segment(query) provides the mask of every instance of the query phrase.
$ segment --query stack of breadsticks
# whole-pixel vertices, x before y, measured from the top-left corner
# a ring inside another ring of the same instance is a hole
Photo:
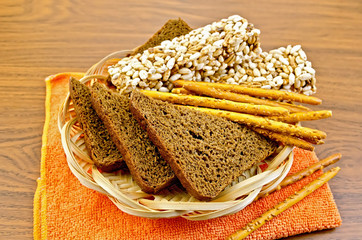
[[[308,150],[314,150],[313,144],[322,144],[325,137],[326,139],[326,133],[322,131],[301,126],[297,123],[304,121],[317,120],[327,118],[332,116],[332,112],[328,110],[314,111],[307,107],[293,103],[296,102],[313,105],[317,105],[322,103],[321,99],[296,93],[283,91],[248,87],[237,85],[178,80],[174,82],[175,86],[171,93],[166,93],[157,91],[141,90],[144,94],[150,97],[177,104],[181,104],[206,113],[223,117],[236,122],[247,125],[255,131],[285,145],[296,146]]]

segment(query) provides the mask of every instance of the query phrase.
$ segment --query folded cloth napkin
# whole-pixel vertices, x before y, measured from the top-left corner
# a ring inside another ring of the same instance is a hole
[[[64,73],[47,77],[46,82],[46,118],[42,142],[41,173],[34,199],[34,239],[194,239],[223,239],[244,226],[267,210],[286,198],[320,175],[323,171],[318,171],[312,175],[251,204],[241,211],[235,214],[205,221],[190,221],[180,217],[169,219],[149,219],[128,215],[120,210],[104,195],[83,186],[71,172],[68,167],[65,155],[62,148],[60,135],[57,124],[57,117],[58,111],[65,98],[68,91],[68,81],[70,77],[81,78],[83,73]],[[275,239],[313,231],[337,227],[341,224],[341,218],[329,187],[325,184],[300,202],[279,215],[251,234],[247,239]],[[294,173],[318,161],[315,153],[299,149],[294,149],[295,159],[290,172]]]

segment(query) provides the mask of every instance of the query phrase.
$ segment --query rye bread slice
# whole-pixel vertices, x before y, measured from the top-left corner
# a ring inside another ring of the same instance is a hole
[[[162,156],[168,161],[176,175],[182,184],[191,195],[200,200],[209,200],[215,197],[227,186],[235,179],[241,175],[243,171],[249,168],[254,164],[261,161],[274,152],[277,146],[276,143],[237,123],[181,106],[149,98],[149,97],[136,90],[132,92],[130,108],[134,116],[147,131],[150,138],[158,148]]]
[[[75,78],[70,78],[69,85],[70,96],[73,102],[74,108],[79,121],[84,132],[84,138],[86,147],[90,154],[91,158],[96,166],[103,171],[110,172],[118,170],[122,168],[126,169],[126,165],[121,154],[113,142],[107,129],[92,107],[90,89]]]
[[[119,150],[123,155],[127,165],[134,179],[144,192],[151,193],[156,193],[171,184],[177,179],[168,163],[163,159],[155,145],[150,140],[146,132],[141,127],[133,116],[129,109],[129,98],[118,93],[109,90],[103,85],[99,83],[95,83],[92,87],[91,93],[92,97],[92,103],[94,108],[108,129],[114,142]]]
[[[147,40],[147,42],[140,46],[136,48],[132,54],[133,55],[137,54],[138,53],[142,53],[149,48],[155,46],[160,45],[162,41],[167,40],[171,40],[176,37],[187,34],[188,33],[192,30],[186,22],[180,18],[176,19],[171,19],[166,22],[152,37]]]

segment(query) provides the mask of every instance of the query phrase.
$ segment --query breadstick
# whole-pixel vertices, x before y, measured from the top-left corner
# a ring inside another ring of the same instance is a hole
[[[326,138],[326,133],[321,131],[304,127],[289,124],[272,120],[257,116],[246,114],[231,112],[230,111],[218,110],[207,108],[203,108],[187,106],[187,107],[214,115],[226,118],[232,121],[238,122],[247,125],[251,127],[256,127],[266,129],[274,132],[296,136],[309,141],[314,141]]]
[[[280,115],[284,115],[288,114],[288,110],[284,108],[278,107],[274,107],[262,105],[258,105],[236,102],[229,101],[206,97],[190,95],[181,95],[170,93],[146,90],[141,90],[142,93],[148,96],[153,98],[178,104],[195,106],[199,106],[211,108],[222,109],[237,112],[247,113],[255,115],[262,115],[271,116]]]
[[[298,181],[299,180],[305,177],[310,175],[316,171],[324,168],[325,167],[330,165],[340,160],[342,156],[340,153],[336,153],[324,159],[323,159],[316,163],[292,175],[288,176],[280,183],[280,187],[284,187]]]
[[[284,144],[284,145],[295,146],[306,150],[313,151],[314,149],[314,147],[309,143],[301,139],[296,138],[288,135],[285,135],[269,131],[264,129],[258,128],[252,128],[254,131],[271,139]]]
[[[188,90],[195,93],[200,95],[204,95],[216,98],[229,100],[238,102],[251,103],[259,105],[265,105],[279,107],[283,107],[287,109],[292,113],[297,112],[302,112],[309,111],[310,109],[303,106],[293,105],[295,104],[283,103],[274,101],[252,97],[247,95],[239,94],[221,90],[216,89],[201,85],[199,86],[191,84],[185,84],[183,87]],[[176,80],[175,83],[177,82]]]
[[[243,82],[238,84],[241,86],[251,87],[255,88],[255,87],[259,88],[263,85],[259,82]]]
[[[311,109],[307,107],[301,105],[297,105],[292,103],[280,102],[271,101],[269,102],[276,103],[279,105],[279,106],[287,108],[291,113],[303,112],[307,112],[312,110]],[[268,101],[267,99],[266,101]]]
[[[259,128],[252,128],[252,129],[260,134],[261,134],[274,140],[284,144],[285,145],[296,146],[302,148],[306,150],[314,150],[314,148],[311,144],[319,145],[324,144],[324,141],[320,139],[305,139],[305,140],[294,137],[289,135],[273,132],[265,129]]]
[[[182,86],[183,87],[189,86],[191,85],[200,87],[201,86],[205,87],[212,88],[229,91],[237,93],[245,94],[258,97],[262,97],[279,100],[286,100],[315,105],[318,105],[322,103],[322,100],[318,98],[309,96],[302,94],[271,89],[253,88],[242,86],[229,84],[217,83],[198,82],[181,80],[178,80],[173,83],[178,87]]]
[[[175,94],[179,94],[192,95],[192,92],[189,91],[184,88],[173,88],[171,92]]]
[[[318,170],[320,170],[339,161],[340,160],[342,156],[340,153],[336,153],[324,159],[323,159],[316,163],[311,165],[300,171],[286,177],[285,178],[274,190],[265,194],[259,194],[257,198],[255,199],[259,199],[267,196],[273,192],[281,189],[282,188],[292,184],[298,181],[303,178],[311,175]]]
[[[325,173],[316,179],[305,186],[300,190],[285,200],[279,203],[275,206],[264,213],[259,217],[253,220],[245,226],[245,227],[229,236],[227,239],[231,240],[242,239],[246,238],[250,234],[265,224],[265,223],[289,208],[299,202],[314,191],[322,186],[326,183],[337,174],[340,169],[339,167],[335,167]]]
[[[296,123],[302,121],[307,121],[318,120],[328,118],[332,116],[332,111],[328,110],[322,110],[320,111],[314,111],[299,113],[292,113],[286,116],[270,117],[270,119],[283,122],[290,123]]]

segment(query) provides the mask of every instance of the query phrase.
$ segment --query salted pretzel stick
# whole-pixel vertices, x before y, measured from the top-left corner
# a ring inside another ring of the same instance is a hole
[[[252,128],[254,131],[271,139],[289,146],[294,146],[307,150],[312,151],[315,149],[314,148],[311,144],[306,141],[288,135],[278,134],[280,133],[271,132],[271,131],[259,128]]]
[[[270,117],[270,119],[283,122],[290,123],[292,124],[295,123],[302,121],[307,121],[318,120],[328,118],[332,116],[332,111],[328,110],[323,110],[319,111],[314,111],[298,113],[292,113],[286,116]]]
[[[203,108],[187,106],[187,107],[210,114],[226,118],[232,121],[238,122],[247,125],[251,127],[256,127],[266,129],[274,132],[296,136],[308,141],[314,141],[326,138],[326,134],[322,131],[317,130],[305,127],[298,126],[276,121],[261,117],[252,115],[221,110],[217,110],[208,108]]]
[[[227,238],[229,240],[243,239],[256,230],[262,226],[268,221],[275,217],[292,206],[299,202],[307,196],[322,186],[326,183],[337,174],[340,169],[339,167],[335,167],[323,174],[315,180],[311,182],[305,186],[300,190],[285,200],[279,203],[275,206],[264,213],[259,217],[253,220],[240,230],[234,233]]]
[[[296,102],[304,103],[314,105],[318,105],[322,103],[322,100],[318,98],[309,96],[302,94],[271,89],[251,88],[243,86],[228,84],[218,83],[198,82],[192,81],[178,80],[173,83],[178,87],[182,86],[187,89],[186,86],[191,86],[191,85],[200,87],[201,86],[211,88],[238,93],[250,95],[250,96],[263,97],[278,100],[286,100]]]
[[[198,86],[193,84],[184,84],[183,87],[189,91],[193,92],[200,95],[204,95],[216,98],[229,100],[238,102],[251,103],[258,105],[265,105],[279,107],[283,107],[287,109],[292,113],[297,112],[305,112],[310,110],[309,108],[302,106],[287,103],[283,103],[270,100],[262,99],[257,98],[246,95],[230,92],[217,89],[208,87],[203,85]],[[174,82],[177,86],[179,81]]]
[[[200,106],[210,108],[222,109],[231,111],[236,112],[248,113],[248,114],[269,116],[282,115],[287,115],[289,111],[284,108],[278,107],[274,107],[262,105],[257,105],[245,103],[235,102],[207,97],[198,96],[190,95],[181,95],[156,91],[145,90],[141,90],[141,92],[149,97],[165,101],[178,104],[196,106]]]

